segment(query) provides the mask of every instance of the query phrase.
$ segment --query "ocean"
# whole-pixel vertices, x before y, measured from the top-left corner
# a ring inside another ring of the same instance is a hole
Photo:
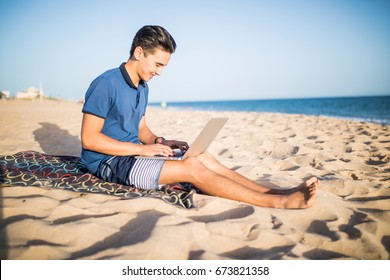
[[[279,99],[249,100],[213,101],[183,102],[168,102],[166,108],[169,110],[184,110],[221,111],[237,111],[272,112],[294,114],[299,114],[319,116],[323,116],[360,121],[371,122],[383,125],[390,125],[390,96],[371,96],[369,97],[348,97],[326,98]],[[149,106],[161,106],[161,103],[150,103]]]

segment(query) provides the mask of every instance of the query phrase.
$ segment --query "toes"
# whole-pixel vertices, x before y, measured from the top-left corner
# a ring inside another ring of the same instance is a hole
[[[306,186],[303,188],[318,188],[319,186],[319,181],[317,177],[313,177],[309,178],[306,182],[305,180],[304,186]]]
[[[307,185],[309,186],[316,183],[317,181],[318,183],[318,181],[317,177],[313,177],[309,178],[306,182]]]

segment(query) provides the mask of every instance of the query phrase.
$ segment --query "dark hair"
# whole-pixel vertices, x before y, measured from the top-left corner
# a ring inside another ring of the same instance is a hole
[[[176,50],[176,44],[172,36],[161,26],[156,26],[148,25],[141,28],[136,34],[133,41],[130,52],[130,57],[132,57],[134,53],[135,48],[139,46],[143,49],[144,53],[147,55],[154,52],[155,48],[161,48],[166,51],[172,53]]]

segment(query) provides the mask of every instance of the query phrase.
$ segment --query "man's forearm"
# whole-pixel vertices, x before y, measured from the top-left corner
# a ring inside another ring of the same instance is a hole
[[[153,133],[148,127],[145,127],[145,128],[139,131],[139,139],[141,143],[146,144],[154,144],[154,143],[155,140],[158,136]]]
[[[119,156],[138,155],[142,153],[142,146],[139,144],[128,142],[122,142],[109,137],[101,133],[97,134],[99,135],[94,135],[94,137],[89,137],[89,141],[83,140],[83,148],[95,151],[101,153],[115,156]]]

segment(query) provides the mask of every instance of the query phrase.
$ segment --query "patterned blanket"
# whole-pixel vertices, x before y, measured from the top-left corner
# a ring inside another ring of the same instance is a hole
[[[143,197],[149,197],[158,198],[170,204],[189,209],[196,207],[193,201],[193,195],[194,191],[190,186],[182,184],[170,185],[165,185],[159,190],[144,190],[138,189],[132,186],[127,186],[114,183],[109,183],[102,180],[89,173],[81,161],[79,157],[67,156],[59,156],[43,154],[33,151],[25,151],[12,155],[0,156],[0,186],[21,186],[64,189],[79,192],[99,193],[113,195],[128,199]]]

